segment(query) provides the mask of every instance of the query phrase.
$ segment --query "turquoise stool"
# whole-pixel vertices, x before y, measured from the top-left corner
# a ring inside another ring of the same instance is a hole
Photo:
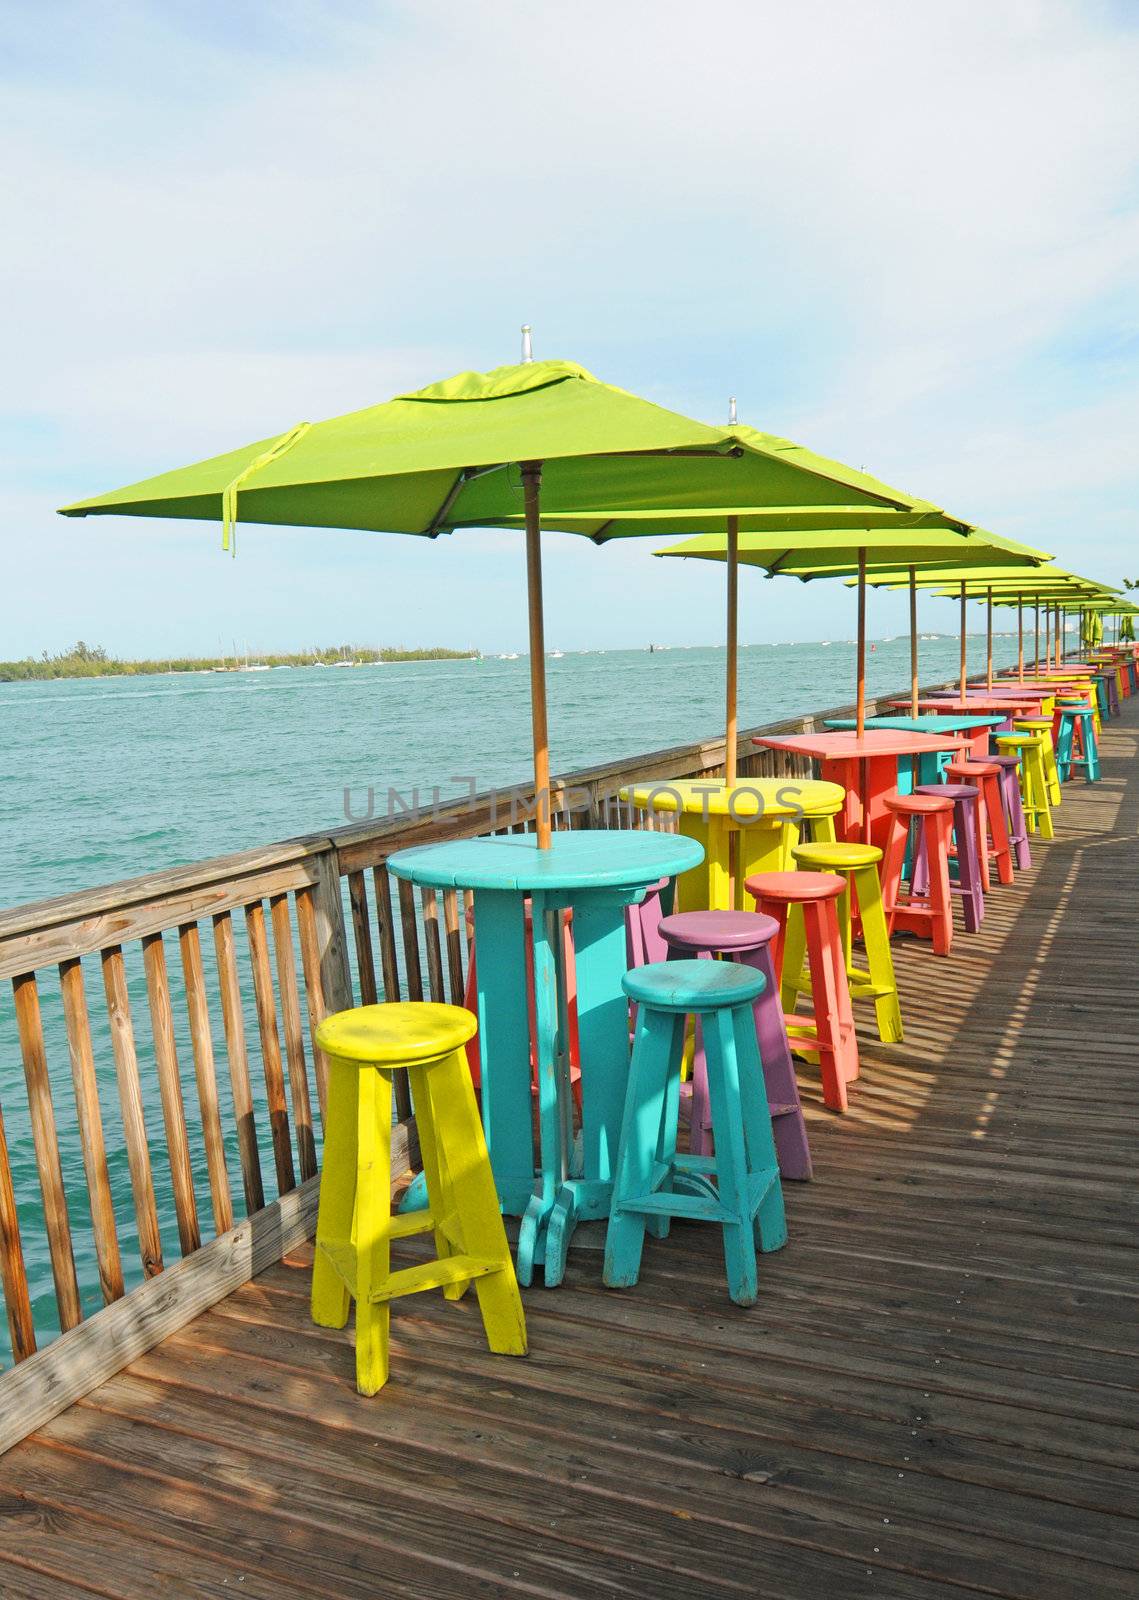
[[[650,964],[627,973],[622,987],[637,1007],[636,1032],[625,1101],[602,1275],[608,1287],[628,1287],[638,1281],[646,1227],[656,1238],[666,1237],[673,1217],[721,1224],[730,1298],[739,1305],[754,1304],[758,1291],[756,1250],[775,1251],[787,1242],[784,1205],[752,1006],[767,986],[763,972],[730,962],[692,959]],[[682,1057],[688,1016],[701,1019],[715,1155],[677,1154]]]
[[[1056,760],[1059,776],[1062,782],[1067,782],[1074,769],[1082,768],[1088,782],[1097,782],[1100,778],[1097,743],[1094,724],[1094,712],[1087,706],[1064,705],[1058,707],[1060,723]]]

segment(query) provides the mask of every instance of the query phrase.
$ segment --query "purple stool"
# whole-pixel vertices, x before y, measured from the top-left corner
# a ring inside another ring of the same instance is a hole
[[[1006,826],[1017,869],[1031,868],[1031,854],[1019,783],[1019,756],[992,755],[985,757],[987,761],[1002,768],[999,780],[1006,820]]]
[[[961,783],[918,785],[913,793],[952,799],[954,804],[954,830],[958,875],[956,881],[951,880],[951,891],[962,896],[965,930],[969,933],[977,933],[984,916],[984,898],[980,865],[977,811],[979,792],[975,785]],[[913,878],[914,893],[921,895],[925,892],[928,869],[924,860],[915,860]]]
[[[780,929],[774,918],[758,912],[728,910],[684,912],[666,917],[659,923],[659,935],[666,941],[670,959],[721,956],[761,971],[766,979],[764,990],[752,1005],[780,1172],[784,1178],[806,1180],[812,1176],[809,1146],[770,948]],[[711,1135],[706,1062],[698,1020],[691,1086],[689,1150],[695,1155],[711,1154]]]

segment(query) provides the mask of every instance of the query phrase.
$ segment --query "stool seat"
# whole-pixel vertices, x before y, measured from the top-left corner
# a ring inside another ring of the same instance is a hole
[[[627,972],[621,981],[625,993],[638,1004],[669,1012],[711,1011],[752,1003],[763,991],[767,983],[764,975],[755,969],[730,963],[691,959],[656,963]]]
[[[446,1004],[427,1002],[386,1002],[343,1011],[323,1019],[315,1033],[316,1046],[328,1056],[360,1065],[406,1065],[439,1059],[464,1046],[477,1030],[477,1019],[471,1012]]]
[[[739,951],[751,950],[768,943],[778,933],[778,926],[772,918],[753,911],[723,910],[680,912],[662,919],[658,925],[660,934],[670,947],[694,950]]]
[[[792,848],[792,857],[806,867],[823,870],[828,868],[847,869],[876,865],[881,861],[883,852],[879,847],[857,842],[801,844]]]
[[[975,775],[976,777],[997,776],[1000,770],[993,761],[986,759],[970,759],[966,761],[952,761],[944,768],[950,778],[964,782],[971,781],[969,775]]]
[[[896,793],[885,797],[884,802],[887,809],[897,814],[920,816],[932,815],[952,811],[952,797],[929,794],[912,793],[905,795]]]
[[[844,880],[836,875],[822,872],[788,871],[750,875],[745,881],[745,889],[754,899],[780,903],[786,905],[835,899],[845,891]]]
[[[914,792],[920,794],[935,794],[950,799],[951,801],[964,800],[977,797],[979,791],[975,785],[964,783],[947,783],[943,784],[919,786]]]

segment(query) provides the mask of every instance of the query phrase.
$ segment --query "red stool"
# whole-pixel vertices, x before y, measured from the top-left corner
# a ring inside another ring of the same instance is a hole
[[[935,954],[950,955],[953,925],[949,863],[954,810],[953,799],[927,794],[903,795],[896,792],[885,797],[884,804],[892,816],[882,872],[882,896],[890,936],[900,929],[931,940]],[[902,889],[902,876],[911,826],[916,824],[912,859],[925,861],[924,891],[915,890],[913,878],[908,892]]]
[[[791,961],[793,971],[802,969],[803,951],[796,946],[805,939],[814,1015],[811,1021],[797,1013],[784,1018],[793,1051],[818,1053],[824,1105],[839,1112],[847,1109],[846,1084],[857,1077],[859,1068],[857,1040],[836,903],[845,890],[845,880],[834,874],[800,870],[758,874],[745,879],[745,888],[755,901],[757,910],[773,918],[779,927],[772,944],[776,985],[781,985],[784,960]],[[801,927],[796,925],[788,939],[788,908],[797,904],[802,910]]]
[[[1013,860],[1006,820],[1001,782],[1002,776],[1001,767],[994,762],[964,760],[950,762],[945,769],[947,781],[975,785],[979,791],[977,811],[978,847],[981,870],[982,889],[987,892],[991,886],[990,857],[995,860],[1000,884],[1012,884],[1014,876]]]

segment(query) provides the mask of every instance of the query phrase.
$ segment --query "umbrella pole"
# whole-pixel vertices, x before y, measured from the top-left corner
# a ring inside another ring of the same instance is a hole
[[[912,565],[909,569],[909,602],[911,686],[911,715],[916,718],[919,713],[919,680],[918,657],[916,568]]]
[[[1024,634],[1023,601],[1022,597],[1018,596],[1018,680],[1023,686],[1024,680]]]
[[[993,609],[992,586],[987,587],[987,688],[991,693],[993,686]]]
[[[727,524],[727,604],[726,631],[726,726],[725,749],[725,781],[730,784],[735,783],[737,776],[738,715],[737,702],[738,596],[738,549],[739,525],[737,517],[729,517]]]
[[[859,549],[858,578],[857,635],[856,734],[860,741],[865,731],[866,692],[866,566],[867,560],[865,547]]]
[[[538,849],[550,849],[552,837],[548,729],[545,666],[543,598],[540,535],[540,500],[541,462],[528,461],[521,464],[526,526],[526,551],[533,753],[537,838]]]
[[[1035,629],[1033,666],[1035,672],[1039,672],[1040,648],[1040,609],[1039,596],[1035,601]]]
[[[962,580],[960,588],[960,693],[961,703],[963,707],[967,705],[967,589],[966,582]]]
[[[1046,672],[1051,667],[1052,657],[1051,628],[1052,608],[1046,603],[1044,607],[1044,667]]]

